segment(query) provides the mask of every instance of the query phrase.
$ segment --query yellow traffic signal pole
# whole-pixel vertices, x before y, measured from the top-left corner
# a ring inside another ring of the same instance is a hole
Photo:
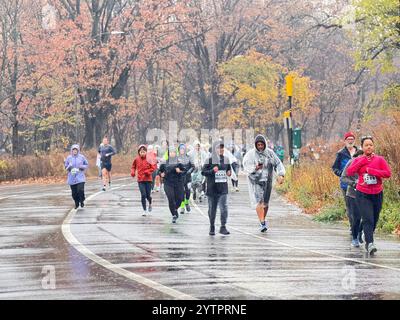
[[[285,118],[288,137],[289,162],[292,166],[293,162],[293,156],[292,135],[292,107],[293,85],[293,78],[290,74],[285,77],[286,85],[286,90],[288,98],[288,106],[289,110],[284,113],[284,118]]]

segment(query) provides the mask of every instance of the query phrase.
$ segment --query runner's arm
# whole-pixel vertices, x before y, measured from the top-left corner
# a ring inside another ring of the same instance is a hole
[[[81,166],[78,168],[83,171],[87,169],[89,165],[89,164],[86,158],[83,156],[83,162]]]
[[[385,160],[383,158],[380,162],[382,169],[378,169],[367,167],[367,173],[371,175],[375,176],[379,178],[390,178],[391,176],[391,170],[389,166]]]
[[[209,162],[211,161],[207,161],[204,165],[201,172],[203,176],[214,176],[215,174],[215,172],[214,172],[212,164]]]

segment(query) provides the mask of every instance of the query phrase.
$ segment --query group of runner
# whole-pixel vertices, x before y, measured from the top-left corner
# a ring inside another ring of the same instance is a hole
[[[220,208],[221,216],[220,233],[224,235],[230,234],[226,226],[228,218],[228,201],[229,179],[232,184],[232,192],[239,192],[238,178],[241,167],[247,175],[251,202],[254,207],[259,218],[261,233],[267,230],[266,218],[272,187],[273,170],[278,174],[278,183],[282,183],[285,172],[284,166],[273,150],[268,148],[267,140],[261,135],[256,137],[254,147],[243,156],[242,149],[232,143],[226,148],[223,140],[217,141],[209,148],[196,140],[192,147],[182,143],[175,146],[166,141],[161,146],[143,145],[139,146],[131,167],[131,176],[137,179],[143,211],[142,216],[147,216],[152,210],[152,193],[161,190],[165,192],[173,223],[177,222],[179,215],[191,212],[190,201],[193,190],[193,199],[208,196],[208,213],[210,224],[209,235],[215,235],[215,224],[217,208]],[[71,154],[65,161],[65,167],[68,172],[68,183],[71,187],[75,208],[84,207],[85,194],[84,193],[85,177],[84,173],[88,166],[88,161],[80,152],[78,145],[72,145]],[[97,164],[99,168],[103,183],[102,191],[106,191],[106,186],[111,187],[111,159],[116,153],[106,136],[98,150]]]
[[[232,191],[238,191],[238,174],[241,166],[247,176],[250,201],[258,216],[261,232],[265,232],[268,228],[266,220],[272,188],[274,171],[277,177],[277,183],[284,183],[285,169],[282,162],[273,150],[268,147],[268,142],[262,135],[258,135],[255,139],[253,148],[244,154],[243,160],[239,149],[233,145],[226,148],[223,140],[216,141],[208,150],[197,141],[190,148],[186,144],[170,145],[167,140],[159,147],[140,145],[131,167],[131,177],[137,177],[143,211],[142,215],[147,216],[152,210],[152,192],[164,189],[172,219],[172,223],[176,223],[180,214],[189,213],[191,193],[198,189],[199,197],[206,195],[208,199],[208,213],[210,225],[209,235],[215,235],[215,223],[218,206],[221,214],[220,233],[226,236],[230,233],[227,228],[229,178],[232,182]],[[344,135],[345,147],[338,152],[332,168],[334,173],[340,177],[340,185],[346,205],[352,239],[351,246],[356,247],[365,242],[365,250],[372,255],[377,251],[374,241],[374,232],[378,223],[383,201],[383,179],[391,177],[391,169],[383,157],[375,154],[374,140],[372,136],[361,137],[361,149],[355,146],[356,137],[351,131]],[[85,171],[88,167],[88,161],[80,152],[79,145],[72,145],[71,154],[65,161],[65,167],[68,172],[68,183],[71,187],[75,208],[84,207],[84,199]],[[111,157],[116,153],[106,136],[98,150],[103,186],[102,190],[106,192],[106,186],[111,187]],[[196,181],[200,175],[200,182]]]
[[[345,144],[344,148],[337,153],[335,161],[332,167],[333,172],[340,178],[340,185],[344,198],[346,206],[346,210],[350,225],[350,232],[352,237],[351,244],[354,247],[358,247],[365,242],[365,250],[370,254],[374,254],[377,250],[374,241],[374,233],[378,223],[383,201],[383,179],[391,177],[391,170],[385,159],[381,156],[375,154],[375,145],[373,136],[365,136],[361,137],[361,147],[357,148],[355,144],[356,138],[355,134],[351,132],[347,132],[344,137]]]

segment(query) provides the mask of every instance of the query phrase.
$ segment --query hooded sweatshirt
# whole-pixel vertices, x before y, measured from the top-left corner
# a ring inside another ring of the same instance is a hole
[[[136,173],[136,169],[138,173],[137,180],[139,182],[152,182],[152,174],[157,168],[157,164],[155,154],[150,152],[151,153],[145,153],[147,154],[143,157],[142,157],[138,154],[132,163],[131,172],[131,177],[135,177]],[[146,149],[145,145],[140,145],[138,149],[138,153],[143,147],[146,151]]]
[[[270,176],[269,170],[272,168],[279,176],[284,176],[286,172],[284,167],[282,163],[278,157],[273,150],[267,147],[267,143],[265,137],[259,134],[255,139],[255,147],[247,152],[244,157],[243,162],[243,166],[245,171],[248,175],[249,179],[251,183],[263,182],[268,180]],[[258,142],[263,142],[266,148],[262,151],[258,151],[256,147]],[[258,164],[263,164],[263,168],[258,170],[255,169]]]
[[[167,185],[171,186],[175,186],[179,184],[183,185],[186,172],[184,167],[183,164],[178,161],[178,156],[176,156],[172,158],[170,155],[170,151],[172,151],[176,152],[176,150],[173,146],[169,146],[167,153],[167,160],[163,160],[160,166],[160,173],[165,173],[164,182]],[[181,173],[176,173],[176,168],[179,168],[181,171]]]
[[[86,181],[85,171],[88,167],[88,162],[86,158],[80,152],[80,146],[76,144],[71,147],[71,153],[65,161],[65,168],[68,172],[67,184],[71,185],[75,185]],[[73,155],[73,149],[77,149],[78,151],[77,155]]]
[[[222,155],[217,154],[216,148],[220,145],[220,142],[215,142],[213,145],[211,157],[207,160],[202,169],[202,173],[207,179],[207,185],[206,183],[207,190],[206,192],[207,196],[212,197],[218,195],[228,194],[228,187],[227,172],[232,170],[230,162],[228,158]],[[213,169],[216,165],[218,167],[218,171],[216,174]]]
[[[180,144],[178,148],[178,162],[182,164],[184,168],[186,173],[184,179],[184,184],[187,184],[191,182],[191,174],[193,171],[195,167],[195,166],[192,160],[186,153],[186,148],[185,144]],[[183,148],[184,148],[185,152],[182,156],[179,151]]]

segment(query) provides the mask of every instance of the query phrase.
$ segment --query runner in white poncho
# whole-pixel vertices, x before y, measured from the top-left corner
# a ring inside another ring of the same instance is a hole
[[[248,176],[248,180],[250,200],[252,207],[255,207],[260,223],[261,232],[267,231],[266,217],[268,210],[270,197],[272,189],[272,183],[273,171],[275,171],[278,176],[277,180],[280,185],[283,181],[285,174],[285,169],[282,163],[273,150],[267,148],[267,142],[263,135],[258,135],[255,140],[255,148],[248,151],[244,157],[243,162],[244,170]]]

